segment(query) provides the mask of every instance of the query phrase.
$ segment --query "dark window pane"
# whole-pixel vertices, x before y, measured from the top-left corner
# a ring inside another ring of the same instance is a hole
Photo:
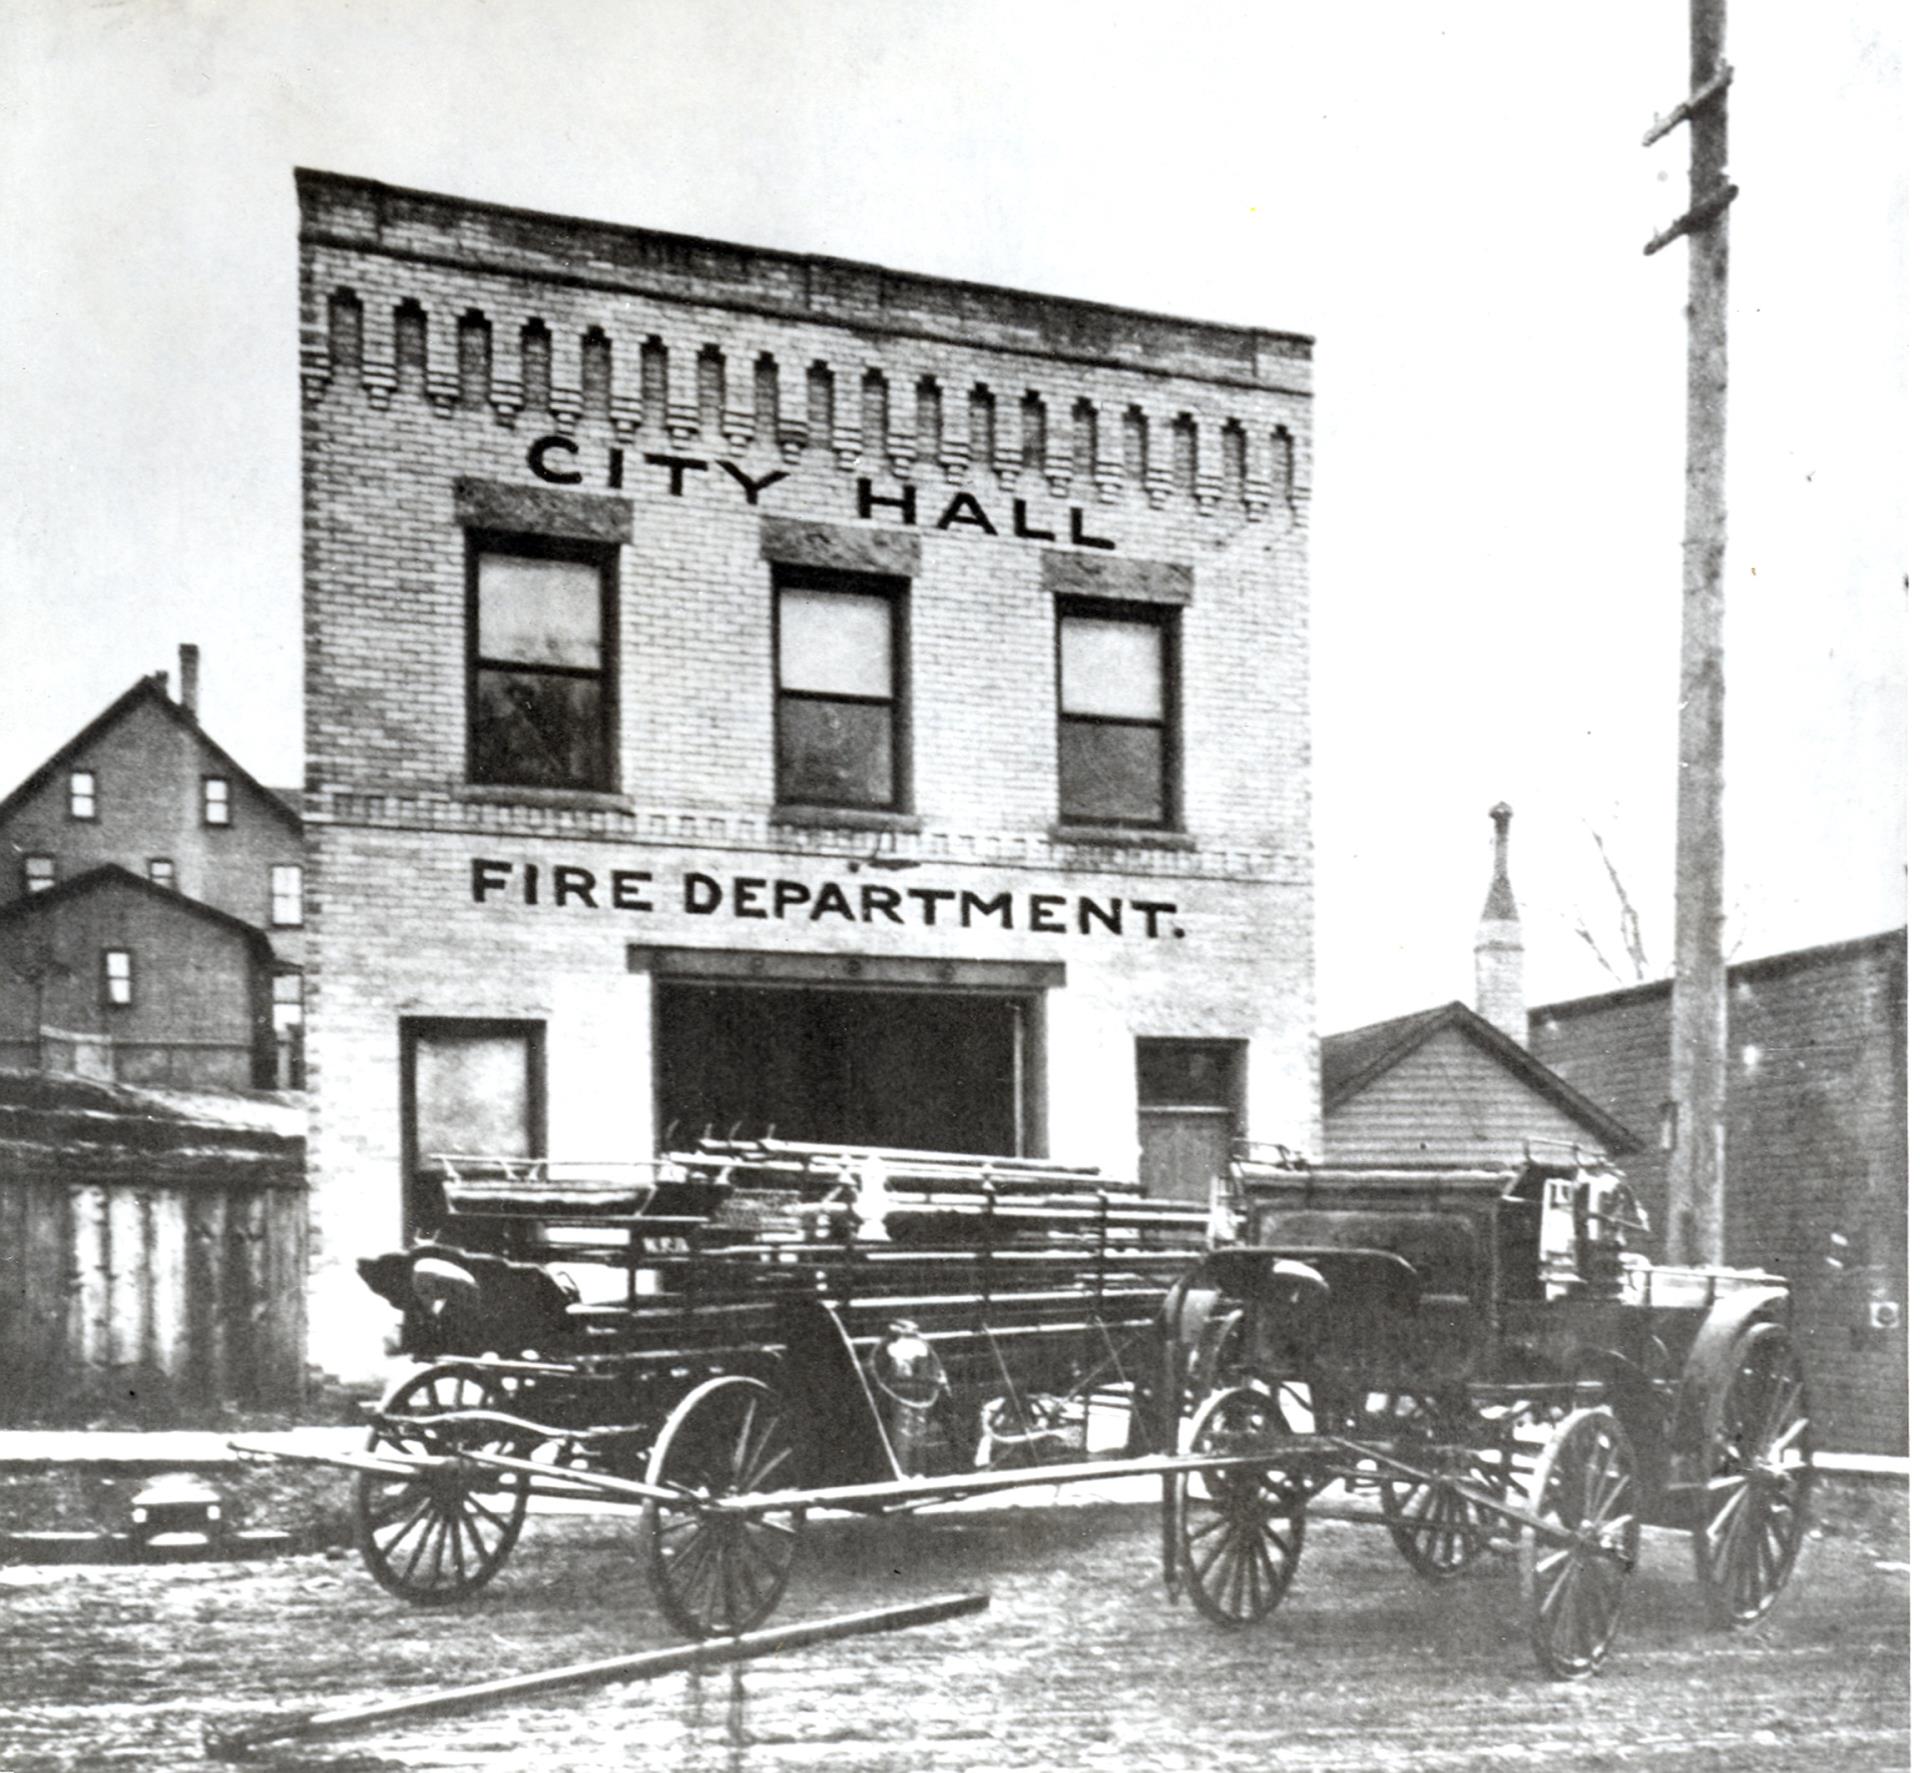
[[[779,798],[784,802],[869,807],[889,807],[894,800],[893,713],[890,705],[856,704],[786,697],[779,706]]]
[[[598,566],[581,561],[484,554],[479,558],[479,656],[490,661],[554,665],[593,670],[601,666],[602,575]]]
[[[1160,825],[1166,820],[1163,759],[1163,734],[1160,728],[1062,720],[1059,735],[1062,814],[1068,818],[1129,824]]]
[[[476,674],[472,768],[479,782],[550,787],[599,787],[607,780],[602,714],[602,688],[600,680],[482,668]]]
[[[1188,1106],[1231,1107],[1235,1101],[1234,1076],[1234,1049],[1224,1045],[1198,1042],[1141,1042],[1138,1048],[1137,1071],[1140,1106]]]

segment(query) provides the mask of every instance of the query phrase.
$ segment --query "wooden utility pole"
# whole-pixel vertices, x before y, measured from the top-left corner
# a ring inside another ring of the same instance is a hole
[[[1690,96],[1645,137],[1648,146],[1682,123],[1691,126],[1689,210],[1644,249],[1650,255],[1684,234],[1689,251],[1686,480],[1676,855],[1676,908],[1670,1087],[1672,1119],[1666,1249],[1670,1261],[1716,1264],[1724,1259],[1724,1165],[1727,1027],[1724,952],[1724,560],[1727,528],[1725,465],[1730,207],[1738,191],[1727,178],[1729,69],[1725,61],[1725,0],[1692,0]]]

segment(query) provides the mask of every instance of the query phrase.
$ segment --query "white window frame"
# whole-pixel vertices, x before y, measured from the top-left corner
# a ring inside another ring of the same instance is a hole
[[[304,924],[304,870],[301,864],[274,863],[269,866],[270,923],[277,928],[297,928]],[[286,883],[285,876],[291,876],[290,886]]]

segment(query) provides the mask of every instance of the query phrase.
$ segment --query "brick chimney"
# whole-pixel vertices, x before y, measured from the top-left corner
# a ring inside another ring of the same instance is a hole
[[[1513,809],[1502,801],[1489,810],[1496,831],[1493,875],[1481,915],[1475,946],[1476,1010],[1487,1021],[1523,1046],[1528,1042],[1528,1023],[1524,985],[1524,950],[1517,905],[1508,875],[1508,834]]]
[[[180,682],[179,706],[197,722],[199,686],[199,647],[192,643],[182,643],[179,648]]]

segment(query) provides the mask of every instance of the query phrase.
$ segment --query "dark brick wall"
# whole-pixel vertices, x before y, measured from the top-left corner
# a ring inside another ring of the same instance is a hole
[[[1730,968],[1727,1145],[1727,1259],[1735,1265],[1768,1267],[1791,1279],[1826,1445],[1855,1451],[1906,1452],[1907,1343],[1906,940],[1903,931]],[[1669,986],[1662,984],[1533,1010],[1532,1050],[1646,1141],[1646,1150],[1623,1161],[1658,1230],[1665,1222],[1665,1154],[1660,1143],[1662,1108],[1668,1094]],[[1873,1305],[1890,1301],[1900,1306],[1898,1327],[1874,1327]]]

